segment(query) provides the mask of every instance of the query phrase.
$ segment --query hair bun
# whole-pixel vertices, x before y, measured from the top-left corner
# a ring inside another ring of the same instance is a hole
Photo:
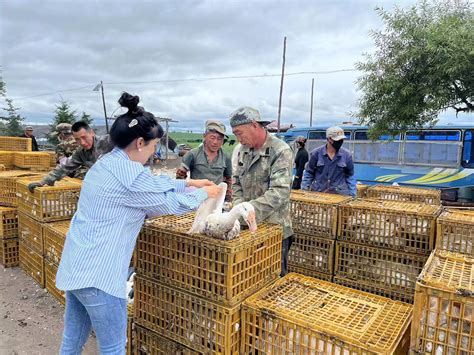
[[[122,106],[128,108],[129,112],[133,112],[137,111],[137,107],[139,102],[139,96],[134,96],[124,91],[118,101],[118,103]]]

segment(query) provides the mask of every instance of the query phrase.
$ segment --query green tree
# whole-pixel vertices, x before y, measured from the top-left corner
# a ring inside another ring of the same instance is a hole
[[[4,135],[9,136],[19,136],[23,133],[22,124],[24,117],[20,116],[18,112],[21,108],[14,107],[12,99],[6,98],[5,99],[7,106],[1,109],[6,112],[6,116],[0,116],[0,119],[4,121],[3,131]]]
[[[71,109],[70,104],[66,101],[62,100],[60,104],[56,105],[55,114],[52,124],[50,124],[50,132],[47,136],[48,140],[51,144],[58,144],[59,142],[57,136],[52,132],[56,132],[56,126],[61,123],[65,123],[74,124],[77,119],[77,115],[76,111]]]
[[[85,122],[90,126],[92,125],[93,121],[93,119],[90,114],[85,113],[87,112],[82,112],[82,114],[80,120],[81,121]]]
[[[452,109],[459,113],[474,112],[474,20],[472,4],[449,0],[431,2],[423,1],[408,9],[397,8],[391,13],[380,8],[376,9],[385,26],[384,30],[372,32],[376,48],[374,55],[365,54],[365,61],[356,63],[356,67],[365,73],[356,82],[362,93],[359,103],[359,111],[355,113],[362,123],[369,125],[372,138],[388,133],[395,134],[410,128],[436,124],[439,112]]]

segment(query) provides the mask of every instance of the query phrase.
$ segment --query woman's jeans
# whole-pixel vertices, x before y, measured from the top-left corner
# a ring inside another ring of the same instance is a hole
[[[100,354],[125,354],[127,318],[127,308],[126,299],[123,299],[115,297],[95,288],[86,288],[78,290],[66,291],[66,307],[64,319],[64,330],[60,353],[62,355],[77,354],[81,354],[84,346],[90,334],[92,326],[96,334],[99,346]]]

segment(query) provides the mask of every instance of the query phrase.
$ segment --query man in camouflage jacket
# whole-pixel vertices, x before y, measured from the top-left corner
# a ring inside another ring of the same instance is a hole
[[[101,137],[96,136],[93,130],[84,122],[79,121],[73,124],[72,127],[73,136],[80,147],[70,156],[65,165],[59,165],[39,182],[34,182],[29,184],[28,188],[32,191],[37,187],[47,185],[53,186],[55,182],[60,180],[66,176],[76,172],[78,169],[83,168],[89,169],[97,160],[101,156],[109,152],[113,149],[113,145],[108,135]]]
[[[282,225],[283,229],[282,258],[282,265],[281,276],[285,275],[288,271],[288,254],[293,238],[293,234],[290,213],[290,194],[292,163],[292,152],[290,147],[283,141],[269,134],[265,128],[269,121],[262,121],[258,110],[248,107],[242,107],[233,113],[230,118],[230,124],[235,135],[241,144],[237,157],[236,169],[233,173],[234,182],[233,187],[233,206],[245,201],[251,203],[255,209],[257,223],[264,221]]]

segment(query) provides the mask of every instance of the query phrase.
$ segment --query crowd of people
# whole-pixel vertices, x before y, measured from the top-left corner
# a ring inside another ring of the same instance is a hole
[[[345,136],[341,127],[331,127],[326,131],[327,143],[308,154],[305,137],[296,138],[296,153],[286,143],[268,132],[265,127],[271,122],[262,119],[258,110],[250,107],[241,107],[230,115],[229,124],[238,141],[232,159],[223,151],[222,146],[229,138],[224,122],[216,120],[206,121],[202,144],[187,152],[176,172],[176,179],[161,175],[155,177],[146,166],[164,132],[152,113],[139,106],[139,97],[124,92],[118,102],[129,111],[116,119],[108,135],[99,138],[86,122],[58,125],[57,167],[41,180],[29,184],[30,191],[45,185],[52,185],[66,176],[76,177],[84,179],[77,209],[70,225],[57,275],[56,286],[66,293],[65,320],[61,354],[80,353],[92,328],[96,333],[101,353],[124,353],[126,338],[126,284],[128,268],[136,240],[145,218],[167,214],[180,214],[194,210],[206,199],[217,197],[221,192],[218,183],[227,182],[226,201],[233,206],[247,201],[254,207],[257,223],[267,222],[281,225],[283,230],[281,275],[288,273],[288,255],[293,239],[290,211],[290,188],[343,194],[355,196],[354,166],[350,152],[342,147]],[[30,138],[33,132],[27,127],[24,134]]]

